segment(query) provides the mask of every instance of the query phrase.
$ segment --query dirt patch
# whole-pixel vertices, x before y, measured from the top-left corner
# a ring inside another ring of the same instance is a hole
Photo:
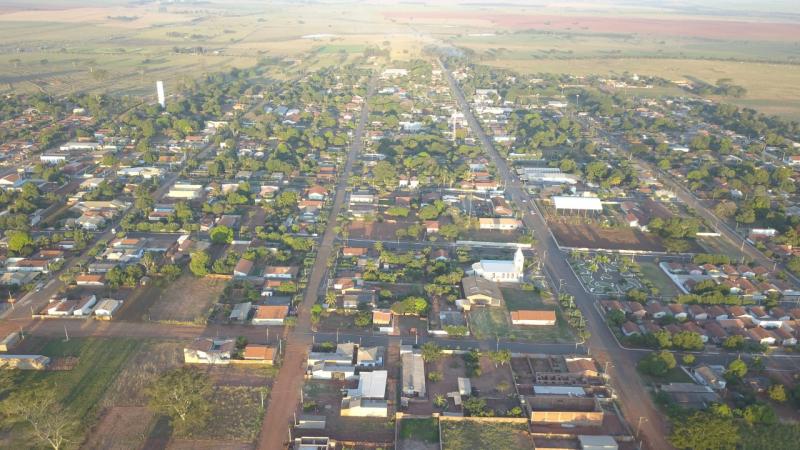
[[[89,440],[85,444],[86,448],[110,450],[122,450],[134,448],[141,448],[148,436],[153,420],[153,413],[146,407],[113,407],[104,414]]]
[[[226,284],[225,280],[206,278],[197,278],[185,272],[181,277],[159,292],[157,297],[149,311],[151,320],[191,322],[205,321],[206,314],[211,306],[220,298]]]
[[[625,250],[662,252],[666,250],[660,238],[632,229],[605,229],[597,226],[586,224],[569,224],[550,222],[549,225],[559,245],[567,247],[613,250]]]
[[[376,221],[371,222],[361,221],[354,221],[348,226],[349,233],[349,237],[353,239],[391,240],[397,239],[396,231],[408,228],[413,222],[403,223],[405,222],[391,221],[378,222]]]

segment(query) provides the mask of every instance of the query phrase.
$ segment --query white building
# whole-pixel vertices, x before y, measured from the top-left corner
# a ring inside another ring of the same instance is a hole
[[[473,264],[472,268],[476,275],[495,282],[509,282],[516,283],[521,281],[523,277],[524,267],[524,255],[519,247],[514,255],[514,259],[510,261],[504,260],[482,260]]]
[[[597,197],[567,196],[556,196],[552,197],[556,210],[579,211],[603,211],[601,200]]]
[[[97,306],[94,311],[95,316],[102,318],[110,319],[116,311],[121,305],[123,301],[107,298],[101,301]]]

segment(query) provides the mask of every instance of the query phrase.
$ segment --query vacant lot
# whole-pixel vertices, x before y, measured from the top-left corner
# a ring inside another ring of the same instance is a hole
[[[672,281],[655,263],[647,262],[641,262],[639,265],[643,277],[651,281],[659,290],[661,296],[670,297],[674,297],[682,293]]]
[[[473,336],[477,339],[490,339],[494,338],[507,339],[529,340],[539,342],[572,342],[574,339],[567,323],[560,311],[557,311],[557,324],[553,326],[513,326],[508,312],[504,307],[485,307],[472,309],[468,315],[469,328]]]
[[[501,289],[505,302],[506,308],[511,311],[530,309],[539,309],[556,310],[556,305],[552,302],[547,302],[538,294],[533,291],[503,287]]]
[[[615,250],[653,251],[662,252],[666,250],[658,237],[646,234],[630,228],[606,229],[597,226],[586,224],[566,224],[553,222],[549,225],[559,245],[567,247],[596,249]]]
[[[162,290],[159,291],[150,310],[150,319],[158,321],[171,321],[205,323],[206,315],[213,304],[220,298],[225,286],[225,280],[209,278],[197,278],[185,272],[182,276]]]
[[[102,407],[137,406],[145,406],[148,402],[143,390],[155,380],[159,374],[167,370],[179,367],[182,363],[183,354],[182,349],[184,345],[180,343],[162,342],[145,342],[122,368],[114,382],[109,388],[102,402]]]
[[[378,222],[377,221],[369,222],[358,220],[351,223],[348,228],[349,232],[349,237],[353,239],[391,240],[397,239],[397,231],[402,229],[404,230],[415,222],[390,221]]]
[[[268,396],[268,389],[243,386],[224,386],[215,388],[211,401],[211,420],[206,425],[187,432],[187,436],[181,437],[202,440],[213,440],[251,442],[255,440],[260,430]]]
[[[447,420],[440,423],[441,430],[442,450],[469,450],[473,449],[494,450],[519,449],[532,448],[533,444],[528,433],[527,424],[523,422],[515,423],[502,422],[490,423],[483,423],[467,419],[457,421]]]
[[[399,423],[399,438],[397,444],[397,450],[439,450],[439,435],[438,422],[436,418],[424,419],[418,419],[404,418]]]

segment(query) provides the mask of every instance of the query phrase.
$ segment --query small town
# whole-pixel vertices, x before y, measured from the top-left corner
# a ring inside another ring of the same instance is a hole
[[[526,70],[486,61],[519,48],[460,47],[453,42],[485,40],[495,47],[513,41],[478,26],[470,37],[440,37],[433,22],[471,23],[450,6],[401,6],[364,6],[372,14],[382,10],[389,30],[404,20],[399,7],[422,14],[406,34],[374,34],[375,44],[337,52],[323,50],[292,57],[265,50],[254,65],[209,69],[175,78],[134,74],[143,91],[78,89],[52,96],[44,81],[37,91],[3,90],[0,105],[0,448],[105,449],[393,449],[404,450],[545,449],[551,450],[794,449],[800,435],[800,122],[737,104],[748,90],[728,79],[710,85],[697,78],[594,70],[591,75]],[[247,17],[214,2],[158,2],[96,8],[117,26],[153,34],[119,35],[127,49],[162,35],[180,42],[228,41],[176,30],[203,30],[201,21],[229,26],[230,46],[169,49],[180,57],[234,55]],[[108,74],[112,67],[91,69],[93,84],[130,83]],[[336,34],[314,33],[300,38],[335,48]],[[140,22],[184,15],[194,21],[143,26]],[[321,29],[327,21],[306,14],[299,29]],[[0,6],[0,23],[31,11]],[[394,39],[422,44],[398,55]],[[87,6],[49,12],[67,14],[97,14]],[[340,7],[311,1],[297,12]],[[23,82],[0,72],[0,81],[13,87]],[[515,11],[489,2],[484,11]],[[20,56],[13,65],[34,64]]]

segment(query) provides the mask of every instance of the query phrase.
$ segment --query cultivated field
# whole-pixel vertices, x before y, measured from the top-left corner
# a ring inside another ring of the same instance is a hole
[[[552,222],[549,225],[556,239],[560,246],[575,248],[583,248],[613,250],[627,250],[664,252],[665,248],[657,237],[629,228],[607,229],[587,224],[568,224]]]

